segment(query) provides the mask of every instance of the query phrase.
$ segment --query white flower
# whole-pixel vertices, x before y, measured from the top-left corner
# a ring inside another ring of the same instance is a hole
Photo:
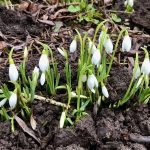
[[[131,7],[133,7],[134,3],[134,0],[127,0],[128,5]]]
[[[57,47],[58,52],[64,57],[65,57],[65,53],[62,49],[58,48]]]
[[[92,64],[97,65],[97,67],[100,63],[101,59],[100,51],[97,49],[94,53],[92,57]]]
[[[25,47],[24,52],[24,58],[26,59],[28,56],[28,51],[27,47]]]
[[[130,35],[125,35],[122,43],[122,51],[125,52],[123,51],[129,52],[131,49],[131,42],[132,44],[131,39],[129,36]]]
[[[59,127],[62,128],[63,128],[65,121],[66,117],[66,113],[63,111],[61,115]]]
[[[33,69],[33,74],[34,80],[37,80],[39,76],[39,68],[35,66],[34,71]]]
[[[77,47],[77,42],[75,38],[71,43],[70,46],[70,53],[72,53],[76,51]]]
[[[75,92],[71,92],[71,97],[76,97],[77,96]]]
[[[86,82],[87,78],[86,74],[82,76],[82,82]]]
[[[45,81],[45,73],[42,73],[41,77],[40,78],[40,84],[43,85],[44,85]]]
[[[13,92],[9,99],[9,104],[11,109],[14,109],[16,107],[17,101],[17,94]]]
[[[35,66],[34,70],[33,71],[34,74],[39,74],[39,68]]]
[[[10,64],[9,69],[9,77],[11,81],[17,81],[18,77],[19,76],[18,71],[15,65],[16,64]]]
[[[8,98],[4,98],[4,99],[0,101],[0,107],[1,107],[6,103],[7,99]]]
[[[107,38],[105,41],[104,46],[107,53],[110,54],[113,52],[113,44],[110,38]]]
[[[144,74],[148,75],[150,72],[150,62],[149,58],[145,58],[142,64],[141,68],[141,72]]]
[[[48,55],[46,54],[42,54],[39,61],[39,67],[42,72],[44,72],[48,70],[49,62]]]
[[[87,84],[90,90],[94,93],[95,93],[94,87],[95,89],[95,87],[98,88],[98,82],[96,78],[93,74],[92,74],[88,76]]]
[[[140,76],[141,72],[139,65],[135,73],[135,77],[134,78],[136,79]]]
[[[108,91],[106,87],[106,86],[103,85],[102,87],[102,91],[103,95],[107,98],[109,97]]]
[[[94,45],[92,41],[91,42],[90,40],[88,49],[90,50],[92,46],[92,50],[91,53],[93,54],[97,49],[95,45]]]

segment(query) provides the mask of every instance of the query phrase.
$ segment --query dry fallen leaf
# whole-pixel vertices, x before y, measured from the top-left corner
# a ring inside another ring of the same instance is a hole
[[[30,3],[25,1],[23,1],[18,5],[18,9],[21,10],[27,10],[27,8],[28,8]]]
[[[32,132],[34,131],[30,129],[22,119],[15,115],[16,116],[14,116],[16,121],[23,130],[25,132],[32,137],[40,144],[41,144],[40,139],[36,137],[34,132]]]
[[[37,129],[36,128],[37,123],[36,122],[34,118],[33,117],[33,113],[30,118],[30,123],[33,130]]]
[[[38,19],[39,22],[47,24],[51,26],[54,26],[55,25],[52,21],[48,20],[44,20]]]
[[[5,41],[0,41],[0,50],[1,50],[7,47],[7,43],[6,45]]]

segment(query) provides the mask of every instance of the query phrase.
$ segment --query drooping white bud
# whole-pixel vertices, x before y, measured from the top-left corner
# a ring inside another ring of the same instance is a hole
[[[92,53],[93,54],[97,49],[95,45],[95,43],[94,45],[92,41],[89,41],[89,45],[88,49],[90,50],[92,48],[91,54]]]
[[[43,85],[44,85],[45,81],[45,73],[42,73],[41,77],[40,78],[40,84]]]
[[[76,97],[77,96],[75,92],[71,92],[71,97]]]
[[[26,46],[24,49],[24,59],[27,59],[28,55],[28,50]]]
[[[148,75],[150,72],[150,62],[149,58],[145,58],[142,64],[141,68],[141,72],[144,74]]]
[[[66,118],[66,114],[64,110],[61,115],[59,127],[62,128],[64,127],[65,120]]]
[[[62,49],[58,48],[57,47],[58,52],[64,57],[65,57],[65,53]]]
[[[102,91],[103,95],[107,98],[109,97],[108,91],[106,87],[106,86],[103,85],[102,87]]]
[[[33,76],[34,80],[37,80],[39,76],[39,68],[35,66],[34,70],[33,71]]]
[[[0,101],[0,107],[1,107],[6,103],[7,99],[8,98],[4,98],[4,99]]]
[[[77,42],[75,38],[71,43],[70,46],[70,53],[72,53],[76,51],[77,47]]]
[[[44,72],[48,70],[49,62],[48,55],[44,53],[43,53],[40,58],[39,63],[39,67],[42,72]]]
[[[101,59],[100,51],[97,49],[94,53],[92,57],[92,64],[97,65],[97,67],[100,63]]]
[[[125,52],[123,51],[129,52],[131,49],[131,43],[132,45],[131,38],[130,39],[129,35],[125,35],[122,43],[122,51]]]
[[[104,46],[107,53],[107,54],[111,54],[113,51],[113,44],[110,38],[108,37],[105,41]]]
[[[17,81],[18,77],[19,76],[18,71],[15,65],[16,64],[10,64],[9,69],[9,77],[11,81]]]
[[[86,82],[87,78],[86,74],[82,76],[82,82]]]
[[[141,71],[139,65],[135,73],[135,77],[133,78],[137,79],[141,74]]]
[[[17,94],[13,92],[10,97],[9,100],[9,105],[11,109],[14,109],[16,107],[17,101]]]
[[[131,7],[133,7],[134,3],[134,0],[127,0],[127,4]]]
[[[95,89],[95,87],[98,88],[98,82],[96,78],[93,74],[92,74],[88,76],[87,84],[90,90],[94,93],[95,93],[94,87]]]
[[[33,71],[34,74],[39,74],[39,68],[35,66],[34,70]]]

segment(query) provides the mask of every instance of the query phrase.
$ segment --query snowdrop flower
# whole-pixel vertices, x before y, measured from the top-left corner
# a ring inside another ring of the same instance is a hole
[[[12,62],[9,66],[9,77],[11,81],[17,81],[19,74],[17,69],[13,61]]]
[[[66,57],[65,53],[62,49],[58,48],[57,47],[58,52],[64,57]]]
[[[113,44],[110,38],[108,36],[107,39],[105,41],[104,46],[107,53],[107,54],[111,54],[113,51]]]
[[[70,53],[72,53],[76,51],[77,47],[77,43],[76,38],[71,42],[70,47]]]
[[[42,73],[41,77],[40,78],[40,84],[43,85],[44,85],[45,81],[45,73]]]
[[[48,55],[46,51],[44,49],[43,51],[39,61],[39,67],[42,72],[44,72],[48,70],[49,62]]]
[[[37,80],[39,76],[39,68],[35,66],[34,70],[33,71],[33,76],[34,80]]]
[[[8,98],[4,98],[4,99],[0,101],[0,107],[1,107],[6,103],[7,99]]]
[[[33,71],[34,74],[39,74],[39,68],[35,66],[34,70]]]
[[[72,90],[71,95],[72,98],[77,96],[75,92],[74,93]]]
[[[94,53],[92,57],[92,64],[97,65],[97,67],[100,63],[101,59],[100,51],[97,49]]]
[[[86,82],[87,78],[86,74],[82,76],[82,82]]]
[[[131,49],[131,42],[132,44],[131,39],[128,34],[127,32],[126,35],[124,37],[122,44],[122,51],[125,52],[123,51],[129,52]]]
[[[125,6],[127,6],[127,5],[131,7],[133,7],[134,3],[134,0],[126,0],[125,2]]]
[[[94,93],[95,93],[94,87],[95,89],[95,87],[98,88],[98,82],[96,78],[93,74],[92,74],[88,76],[87,84],[90,90]]]
[[[150,72],[150,62],[149,58],[146,57],[143,62],[141,68],[141,72],[144,74],[148,75]]]
[[[28,55],[28,50],[26,46],[24,49],[24,59],[27,59]]]
[[[89,42],[89,46],[88,49],[90,50],[92,46],[92,50],[91,53],[93,54],[97,49],[95,45],[96,44],[92,44],[94,43],[90,40]]]
[[[14,109],[16,107],[17,101],[17,94],[14,92],[13,92],[10,97],[9,100],[9,105],[11,109]]]
[[[135,73],[135,77],[134,78],[136,79],[140,76],[141,72],[139,65]]]
[[[66,116],[66,114],[64,110],[61,115],[59,127],[62,128],[63,128],[65,122]]]
[[[108,91],[105,85],[102,85],[102,91],[103,95],[107,98],[109,97]]]

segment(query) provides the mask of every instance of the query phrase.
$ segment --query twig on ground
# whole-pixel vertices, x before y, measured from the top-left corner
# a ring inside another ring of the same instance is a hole
[[[131,133],[129,136],[131,141],[133,141],[139,143],[150,143],[150,136],[144,136],[137,134]]]
[[[59,102],[55,101],[55,100],[43,97],[44,96],[35,95],[34,98],[41,101],[47,102],[54,105],[59,106],[66,108],[70,107],[69,108],[71,107],[66,105],[66,104]]]

